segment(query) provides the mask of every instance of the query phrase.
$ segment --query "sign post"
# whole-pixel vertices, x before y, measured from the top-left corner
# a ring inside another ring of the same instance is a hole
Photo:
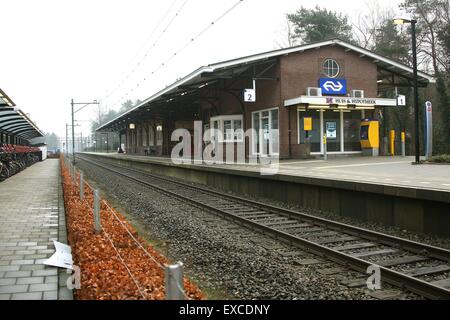
[[[433,107],[431,102],[427,101],[425,104],[425,114],[426,118],[425,125],[425,155],[427,161],[431,156],[432,158],[433,150],[433,132],[432,113]]]

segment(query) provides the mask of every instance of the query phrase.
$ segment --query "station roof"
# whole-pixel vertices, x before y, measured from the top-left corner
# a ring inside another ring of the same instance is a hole
[[[10,107],[14,107],[15,105],[13,101],[8,97],[4,91],[0,88],[0,107],[5,107],[9,106]]]
[[[165,102],[168,103],[179,97],[189,94],[189,90],[199,90],[227,77],[231,78],[236,74],[240,74],[256,65],[267,63],[270,69],[270,63],[276,61],[279,57],[295,53],[300,53],[309,50],[330,46],[338,46],[344,49],[348,52],[354,52],[362,58],[366,58],[370,59],[378,66],[379,74],[385,84],[393,86],[412,86],[413,76],[413,68],[394,60],[385,57],[363,48],[338,39],[330,40],[262,53],[221,62],[201,67],[162,90],[151,96],[136,106],[96,129],[96,131],[100,131],[110,129],[129,118],[135,113],[144,108],[148,109],[157,103]],[[418,82],[419,86],[425,87],[430,83],[435,83],[435,79],[431,76],[422,72],[418,72]]]
[[[16,136],[25,140],[29,140],[35,138],[44,136],[37,126],[33,123],[25,113],[15,106],[11,99],[0,89],[0,132],[10,135]]]

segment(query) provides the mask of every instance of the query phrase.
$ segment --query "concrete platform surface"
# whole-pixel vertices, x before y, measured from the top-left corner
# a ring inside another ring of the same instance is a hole
[[[68,299],[72,298],[71,292],[61,282],[63,273],[56,268],[43,265],[42,261],[50,257],[55,252],[52,240],[63,241],[67,239],[59,171],[59,160],[49,159],[43,162],[39,162],[16,175],[0,183],[0,300],[47,300]]]
[[[414,157],[345,157],[343,158],[331,158],[327,161],[321,160],[280,160],[279,167],[279,174],[302,177],[326,179],[338,181],[348,181],[390,186],[397,186],[429,190],[450,191],[450,165],[442,165],[426,164],[417,166],[412,164]],[[221,168],[232,170],[255,172],[259,172],[261,168],[257,165],[243,164],[217,165],[207,165],[203,164],[198,166]],[[168,158],[114,154],[102,154],[111,157],[136,159],[170,163],[172,159]]]

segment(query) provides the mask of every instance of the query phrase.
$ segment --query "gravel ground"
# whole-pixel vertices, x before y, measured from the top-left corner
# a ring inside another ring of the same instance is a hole
[[[138,224],[139,233],[145,232],[144,237],[159,245],[160,249],[173,261],[183,261],[186,267],[185,271],[210,298],[229,299],[373,299],[370,292],[365,287],[349,288],[339,282],[347,280],[367,279],[366,275],[347,270],[341,266],[322,260],[322,263],[303,265],[308,260],[317,260],[317,257],[227,221],[120,177],[98,167],[93,167],[80,161],[79,166],[90,179],[107,194],[106,198],[114,205],[134,218],[134,224]],[[392,290],[391,286],[383,283],[383,290]],[[403,294],[400,298],[417,298],[412,295]]]

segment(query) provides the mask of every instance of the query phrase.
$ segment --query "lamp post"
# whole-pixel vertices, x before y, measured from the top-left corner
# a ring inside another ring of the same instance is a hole
[[[99,105],[100,103],[96,101],[98,100],[93,100],[93,102],[83,103],[75,103],[73,99],[71,101],[71,105],[72,125],[72,162],[74,166],[75,164],[75,142],[74,138],[75,134],[74,125],[75,120],[74,119],[74,114],[80,111],[89,105],[94,105],[92,104]],[[84,106],[78,109],[79,110],[74,110],[74,106],[77,105],[82,105]]]
[[[419,104],[418,99],[419,101],[418,88],[418,77],[417,54],[416,29],[417,20],[411,19],[397,18],[393,20],[396,25],[411,24],[412,40],[413,65],[413,69],[414,103],[414,111],[415,133],[415,164],[420,164],[420,149],[419,116]]]
[[[134,141],[133,134],[134,136],[135,125],[134,123],[130,123],[129,125],[130,133],[130,137],[131,143],[130,143],[132,150],[137,151],[134,148]]]

